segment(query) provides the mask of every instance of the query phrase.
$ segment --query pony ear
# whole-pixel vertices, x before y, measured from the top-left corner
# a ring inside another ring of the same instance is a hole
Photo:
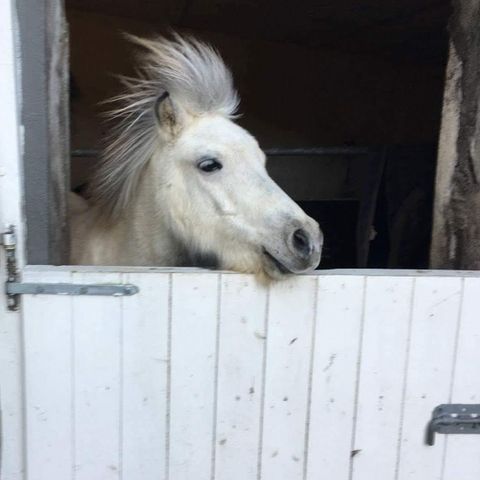
[[[182,129],[186,122],[186,112],[170,97],[169,92],[165,92],[160,96],[159,96],[155,103],[154,111],[160,130],[170,137],[176,136]]]

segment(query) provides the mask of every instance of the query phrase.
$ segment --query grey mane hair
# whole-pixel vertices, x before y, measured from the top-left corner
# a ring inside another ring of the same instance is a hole
[[[189,113],[197,116],[213,113],[233,119],[239,104],[239,97],[234,87],[231,73],[216,50],[209,45],[192,38],[173,34],[171,39],[160,37],[150,40],[127,35],[129,39],[145,49],[137,78],[122,77],[122,81],[127,91],[107,101],[118,106],[107,115],[117,123],[107,141],[107,145],[103,152],[101,163],[93,177],[90,192],[93,203],[98,206],[104,219],[114,220],[119,218],[132,199],[144,168],[158,147],[159,140],[155,108],[160,97],[167,94]]]

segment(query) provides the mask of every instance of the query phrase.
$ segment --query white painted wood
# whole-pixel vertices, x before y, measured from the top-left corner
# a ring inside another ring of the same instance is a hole
[[[13,1],[7,0],[0,3],[0,90],[2,97],[2,114],[0,118],[0,214],[1,228],[8,224],[16,224],[20,246],[19,261],[22,266],[24,262],[23,247],[23,222],[21,211],[22,188],[21,183],[21,149],[22,141],[19,111],[19,83],[17,74],[20,70],[20,65],[15,43],[17,33],[14,27],[14,18],[15,14]]]
[[[359,374],[358,399],[356,419],[356,430],[353,449],[355,454],[352,458],[352,479],[361,479],[378,478],[384,480],[394,480],[398,449],[398,439],[402,415],[402,399],[411,317],[411,305],[413,290],[413,278],[383,278],[367,278],[364,311],[364,320],[361,363]]]
[[[256,480],[258,471],[258,456],[260,441],[262,394],[264,379],[263,371],[266,337],[267,288],[260,287],[253,277],[248,275],[223,275],[222,280],[221,309],[219,339],[218,374],[215,462],[215,478],[234,480]]]
[[[476,367],[480,362],[478,315],[480,304],[480,277],[441,277],[337,275],[299,277],[267,289],[257,284],[251,276],[188,271],[172,273],[144,270],[99,273],[81,268],[73,274],[67,269],[31,267],[25,270],[25,280],[66,281],[70,278],[77,283],[131,282],[140,286],[140,293],[132,297],[93,297],[25,296],[23,300],[25,366],[26,446],[29,480],[71,479],[252,480],[351,480],[438,480],[478,478],[478,436],[447,438],[438,434],[435,447],[425,446],[424,431],[434,406],[450,401],[479,402]]]
[[[23,402],[24,398],[23,385],[23,364],[22,359],[23,343],[21,329],[22,322],[20,312],[7,312],[6,299],[1,291],[0,296],[0,398],[1,420],[1,463],[0,478],[8,480],[24,480],[25,451],[24,446],[24,415]],[[0,262],[0,275],[3,280],[6,276],[5,266],[2,258]]]
[[[167,395],[168,353],[170,276],[159,274],[127,274],[124,278],[126,282],[137,285],[142,294],[122,299],[123,307],[122,347],[123,353],[121,361],[122,377],[121,405],[122,433],[121,455],[123,460],[122,475],[125,479],[157,480],[165,478],[166,468],[167,424]]]
[[[406,381],[398,465],[398,480],[414,480],[439,479],[441,475],[445,437],[439,435],[434,448],[425,445],[425,428],[435,406],[442,403],[448,403],[450,395],[452,370],[454,360],[456,332],[460,312],[461,278],[418,278],[416,282],[412,309],[412,325]]]
[[[471,403],[480,404],[480,376],[479,372],[480,358],[480,323],[479,310],[480,278],[474,279],[465,279],[463,297],[461,322],[459,331],[457,356],[455,365],[451,403]],[[477,480],[480,476],[480,436],[474,435],[452,435],[447,438],[447,445],[444,469],[442,480],[456,479],[469,480]]]
[[[260,478],[267,480],[275,480],[281,478],[292,480],[302,479],[305,467],[305,449],[307,437],[308,406],[311,381],[311,353],[313,344],[312,340],[314,329],[317,282],[315,278],[303,277],[272,286],[270,293],[268,315],[266,360],[261,453],[261,465]]]
[[[374,269],[333,269],[331,270],[319,270],[307,275],[297,275],[296,278],[305,276],[322,278],[334,276],[349,277],[389,277],[393,276],[398,277],[423,278],[476,278],[480,275],[478,271],[442,270],[398,270]],[[147,267],[137,266],[79,266],[74,269],[85,273],[91,272],[98,273],[131,273],[199,273],[205,274],[240,275],[232,271],[218,271],[212,272],[196,267],[159,267],[151,266]],[[71,271],[72,267],[67,265],[60,266],[42,265],[26,265],[24,268],[25,272],[31,270],[36,272],[45,271]]]
[[[335,276],[319,279],[316,332],[312,382],[308,460],[306,475],[306,480],[317,480],[323,478],[328,471],[328,478],[346,480],[349,475],[355,409],[356,387],[363,314],[364,277]]]
[[[174,274],[172,278],[170,360],[169,384],[170,388],[169,405],[170,410],[169,423],[169,442],[168,471],[170,480],[182,479],[211,480],[213,465],[213,447],[217,441],[215,433],[217,346],[217,334],[219,323],[219,296],[220,274]]]
[[[123,298],[86,296],[73,298],[73,344],[72,348],[74,401],[73,400],[74,435],[74,480],[111,479],[119,479],[122,467],[122,458],[121,453],[123,420],[121,415],[122,411],[122,374],[121,370],[123,338]],[[91,274],[73,273],[72,280],[77,283],[118,283],[122,281],[122,274]],[[58,297],[54,297],[51,303],[56,303]]]
[[[19,247],[18,260],[20,267],[24,265],[23,244],[23,220],[21,214],[22,199],[21,194],[21,135],[19,117],[19,84],[17,74],[19,67],[18,56],[15,47],[14,1],[5,0],[0,3],[0,93],[2,105],[0,119],[0,232],[7,225],[13,224],[17,226]],[[21,318],[19,312],[7,312],[3,288],[0,297],[0,398],[1,420],[1,441],[0,478],[7,480],[22,480],[24,476],[24,455],[22,349]],[[0,251],[0,277],[2,281],[6,276],[4,256]]]
[[[74,435],[72,414],[73,396],[71,347],[73,340],[72,298],[63,296],[52,302],[49,296],[31,296],[23,302],[25,367],[26,453],[26,467],[29,480],[41,480],[51,478],[61,478],[67,480],[72,478],[72,466],[74,462]],[[50,273],[28,274],[28,281],[69,282],[72,276],[67,272],[54,272]]]

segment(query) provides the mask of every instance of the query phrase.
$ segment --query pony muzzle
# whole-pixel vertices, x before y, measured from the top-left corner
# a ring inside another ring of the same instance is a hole
[[[296,228],[288,235],[287,244],[288,249],[291,254],[291,259],[286,266],[294,273],[301,273],[313,270],[319,265],[321,257],[321,253],[323,245],[323,234],[316,223],[312,225],[308,224],[302,228]]]
[[[263,251],[268,260],[270,265],[275,269],[278,274],[303,273],[313,270],[318,266],[320,262],[323,243],[323,235],[315,221],[300,228],[294,228],[285,236],[283,247],[270,249],[264,248]]]

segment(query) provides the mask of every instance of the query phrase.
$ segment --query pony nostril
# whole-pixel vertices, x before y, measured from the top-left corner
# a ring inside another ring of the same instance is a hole
[[[307,256],[311,255],[312,251],[312,247],[309,235],[305,230],[301,229],[297,229],[294,233],[292,238],[292,242],[295,249],[296,250],[303,255]]]

